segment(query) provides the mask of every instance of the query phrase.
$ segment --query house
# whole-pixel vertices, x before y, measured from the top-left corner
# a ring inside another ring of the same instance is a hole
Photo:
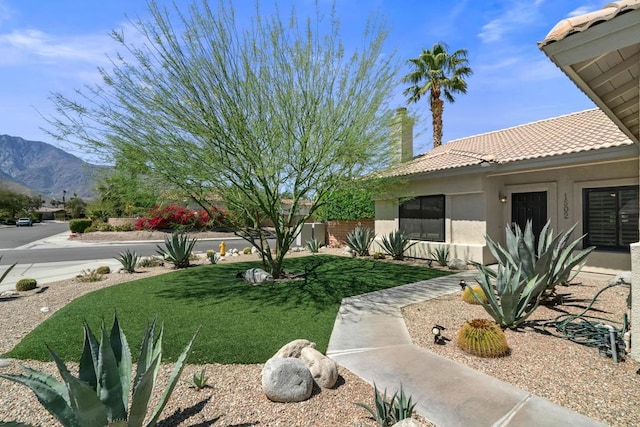
[[[634,142],[637,150],[640,136],[640,0],[622,0],[609,3],[600,10],[586,14],[572,17],[558,23],[538,46],[612,121]],[[640,329],[640,298],[634,297],[631,303],[631,323],[632,339],[631,356],[640,361],[640,345],[636,335]],[[632,283],[632,295],[640,295],[640,242],[636,241],[631,245]],[[640,165],[637,151],[636,156],[636,166]]]
[[[392,136],[396,149],[395,159],[410,159],[396,164],[382,173],[385,177],[398,180],[386,193],[376,196],[375,230],[378,237],[398,229],[419,243],[412,248],[410,255],[423,258],[432,258],[429,253],[437,247],[448,247],[451,257],[487,264],[495,261],[485,242],[485,235],[504,244],[506,224],[516,224],[523,228],[527,220],[532,220],[534,233],[538,234],[549,218],[555,231],[567,230],[576,223],[575,239],[586,233],[583,244],[597,248],[588,259],[588,268],[597,271],[629,270],[631,266],[629,244],[638,241],[638,148],[630,138],[598,108],[451,141],[417,157],[406,151],[411,149],[412,121],[403,109],[399,109],[393,124]]]

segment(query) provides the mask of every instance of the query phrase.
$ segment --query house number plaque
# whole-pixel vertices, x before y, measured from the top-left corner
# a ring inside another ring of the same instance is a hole
[[[564,193],[563,212],[564,219],[569,219],[569,202],[568,198],[567,193]]]

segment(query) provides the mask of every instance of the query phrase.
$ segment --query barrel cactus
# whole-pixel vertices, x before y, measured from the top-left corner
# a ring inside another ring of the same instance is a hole
[[[505,334],[499,326],[495,323],[486,319],[473,319],[466,322],[458,332],[457,337],[457,345],[464,351],[477,356],[490,358],[500,357],[508,355],[510,351]]]
[[[484,303],[486,304],[488,301],[487,297],[482,289],[479,285],[475,285],[470,287],[466,286],[462,293],[461,297],[462,301],[467,302],[465,303],[477,305]],[[470,288],[473,288],[473,293],[471,292]],[[476,297],[476,296],[480,298],[480,302]]]
[[[18,280],[15,286],[16,290],[19,291],[27,291],[35,289],[37,287],[37,283],[36,279],[30,278],[23,278],[19,280]]]

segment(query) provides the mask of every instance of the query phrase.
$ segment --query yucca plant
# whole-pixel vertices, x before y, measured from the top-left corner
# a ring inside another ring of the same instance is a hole
[[[417,241],[412,243],[409,238],[404,235],[401,231],[391,231],[388,236],[383,235],[381,243],[382,249],[395,260],[404,260],[405,253],[412,247],[418,243]]]
[[[528,318],[535,310],[539,304],[546,285],[546,276],[525,277],[521,268],[514,268],[509,264],[504,265],[498,265],[497,273],[483,265],[477,265],[480,273],[478,281],[487,301],[483,303],[481,295],[475,292],[471,285],[466,288],[485,309],[490,316],[501,326],[505,328],[516,328]]]
[[[386,427],[391,426],[405,419],[411,418],[415,408],[416,404],[412,402],[411,396],[407,397],[404,392],[402,385],[400,387],[400,391],[393,394],[390,399],[388,398],[386,388],[382,394],[378,390],[374,382],[374,393],[375,411],[371,406],[359,402],[354,404],[365,409],[369,412],[380,427]]]
[[[447,246],[441,246],[443,247],[438,247],[430,251],[430,256],[441,266],[447,266],[450,254],[449,247]]]
[[[206,375],[206,368],[204,368],[200,371],[194,371],[191,383],[191,387],[196,389],[197,390],[201,390],[205,388],[209,387],[208,382],[208,378]]]
[[[584,235],[570,243],[567,241],[577,225],[572,226],[567,232],[562,232],[554,238],[553,231],[550,227],[550,220],[546,223],[541,232],[536,246],[531,221],[527,221],[524,232],[518,227],[513,228],[506,226],[506,249],[487,236],[487,245],[499,264],[504,266],[508,264],[513,268],[520,268],[524,278],[530,279],[536,276],[544,277],[546,285],[542,292],[544,292],[543,299],[551,302],[555,294],[555,287],[560,284],[568,284],[582,268],[586,262],[586,258],[596,247],[591,247],[574,252]],[[575,272],[571,271],[575,268]]]
[[[25,374],[0,374],[1,377],[28,386],[35,394],[42,405],[65,427],[97,427],[110,426],[135,427],[142,426],[147,413],[156,379],[161,364],[163,327],[162,326],[156,339],[156,318],[144,333],[136,372],[131,389],[132,369],[132,359],[128,344],[117,317],[114,315],[114,323],[108,334],[103,322],[101,326],[101,340],[99,344],[88,325],[84,324],[84,346],[79,365],[79,377],[72,376],[66,365],[54,351],[49,349],[63,381],[58,380],[48,374],[22,366]],[[155,426],[177,382],[192,348],[197,331],[189,342],[176,362],[168,383],[158,403],[145,426]]]
[[[217,264],[220,260],[220,255],[214,250],[211,249],[206,251],[206,255],[211,264]]]
[[[346,239],[346,244],[359,256],[369,256],[369,249],[372,242],[375,237],[375,233],[372,229],[368,228],[360,227],[356,227],[353,231],[347,234]]]
[[[196,238],[190,238],[188,234],[182,233],[172,233],[171,238],[165,237],[164,242],[165,248],[163,249],[158,245],[157,253],[163,256],[166,261],[174,264],[174,268],[184,268],[189,267],[191,254],[197,240]]]
[[[139,260],[139,257],[136,252],[132,252],[128,249],[124,252],[120,253],[118,258],[116,258],[122,265],[124,270],[129,273],[134,273]]]
[[[306,246],[310,253],[318,253],[321,246],[321,245],[318,240],[314,238],[308,241],[307,242]]]

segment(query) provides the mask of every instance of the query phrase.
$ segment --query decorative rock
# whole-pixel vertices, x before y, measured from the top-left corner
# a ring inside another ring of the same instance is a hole
[[[258,252],[258,250],[254,245],[251,249],[251,253],[253,254],[257,254]]]
[[[447,265],[451,270],[467,270],[468,268],[467,263],[461,259],[455,258],[451,260],[450,260]]]
[[[338,377],[338,368],[336,362],[324,355],[313,347],[304,347],[301,351],[300,360],[302,360],[310,371],[315,382],[322,388],[333,388],[337,381]]]
[[[0,297],[10,297],[19,296],[19,293],[15,291],[8,290],[0,293]]]
[[[305,339],[297,339],[283,346],[274,356],[278,358],[300,358],[302,349],[308,347],[315,349],[316,347],[316,343],[309,341]]]
[[[233,257],[237,257],[240,255],[236,252],[234,252],[230,255]]]
[[[243,273],[241,272],[237,273],[236,277],[244,279],[245,282],[252,285],[257,285],[262,284],[268,282],[273,282],[273,276],[269,273],[259,268],[254,268],[247,270]],[[235,253],[234,256],[238,256]]]
[[[394,424],[393,423],[393,427],[422,427],[422,424],[414,418],[409,418],[402,420]]]
[[[45,306],[46,307],[41,307],[40,310],[41,312],[46,313],[50,311],[50,308]]]
[[[9,359],[0,359],[0,368],[3,368],[11,366],[11,360]]]
[[[300,359],[292,358],[282,358],[274,357],[267,361],[262,371],[262,389],[266,396],[271,400],[277,402],[299,402],[308,399],[311,395],[313,387],[313,379],[309,370]]]

